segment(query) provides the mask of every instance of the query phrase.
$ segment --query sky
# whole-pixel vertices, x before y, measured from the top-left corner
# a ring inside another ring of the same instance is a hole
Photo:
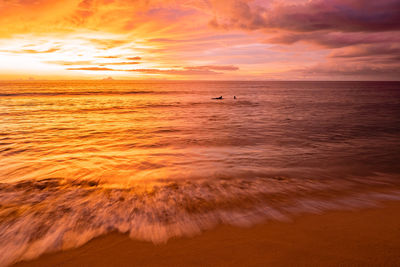
[[[0,0],[0,79],[145,79],[220,80],[400,80],[400,0],[394,0],[214,0]]]

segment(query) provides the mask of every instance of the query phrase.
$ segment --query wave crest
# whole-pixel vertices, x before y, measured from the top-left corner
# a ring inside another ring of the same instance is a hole
[[[60,179],[31,180],[16,183],[0,184],[0,265],[8,265],[18,260],[34,258],[46,252],[68,249],[79,246],[97,236],[114,231],[129,233],[131,238],[160,243],[166,242],[170,237],[191,236],[222,223],[240,226],[248,226],[263,220],[288,220],[292,215],[305,212],[317,213],[325,210],[362,207],[374,205],[379,201],[390,199],[400,199],[400,191],[392,179],[382,179],[377,180],[361,179],[331,180],[327,181],[278,177],[270,178],[244,179],[194,180],[140,182],[129,187],[120,187],[107,184],[101,184],[95,181],[68,181]]]

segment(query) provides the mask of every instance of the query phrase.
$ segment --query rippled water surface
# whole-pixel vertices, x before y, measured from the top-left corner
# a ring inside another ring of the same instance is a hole
[[[0,82],[0,265],[34,257],[42,253],[78,246],[98,235],[113,231],[128,232],[132,238],[162,242],[173,236],[191,235],[220,223],[247,225],[266,219],[287,220],[291,215],[303,212],[320,212],[324,210],[374,205],[383,199],[400,199],[400,83],[392,82],[125,82]],[[211,100],[222,95],[224,100]]]

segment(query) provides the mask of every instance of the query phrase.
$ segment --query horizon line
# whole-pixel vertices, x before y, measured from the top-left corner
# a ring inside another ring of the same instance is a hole
[[[193,79],[194,80],[182,79],[4,79],[0,79],[0,82],[34,82],[57,81],[81,81],[104,82],[136,82],[140,81],[153,82],[400,82],[400,78],[399,80],[310,80],[304,79],[300,80],[202,80],[204,79],[199,80]]]

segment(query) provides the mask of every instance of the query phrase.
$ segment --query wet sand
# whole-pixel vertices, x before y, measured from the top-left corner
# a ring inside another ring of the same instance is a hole
[[[336,211],[318,215],[302,215],[295,218],[290,222],[269,222],[248,228],[240,228],[229,226],[220,226],[195,237],[173,239],[162,245],[155,245],[151,243],[132,240],[126,235],[116,233],[97,238],[79,248],[67,251],[44,255],[32,261],[18,263],[14,266],[171,266],[400,266],[400,202],[388,202],[379,207],[355,211]]]

